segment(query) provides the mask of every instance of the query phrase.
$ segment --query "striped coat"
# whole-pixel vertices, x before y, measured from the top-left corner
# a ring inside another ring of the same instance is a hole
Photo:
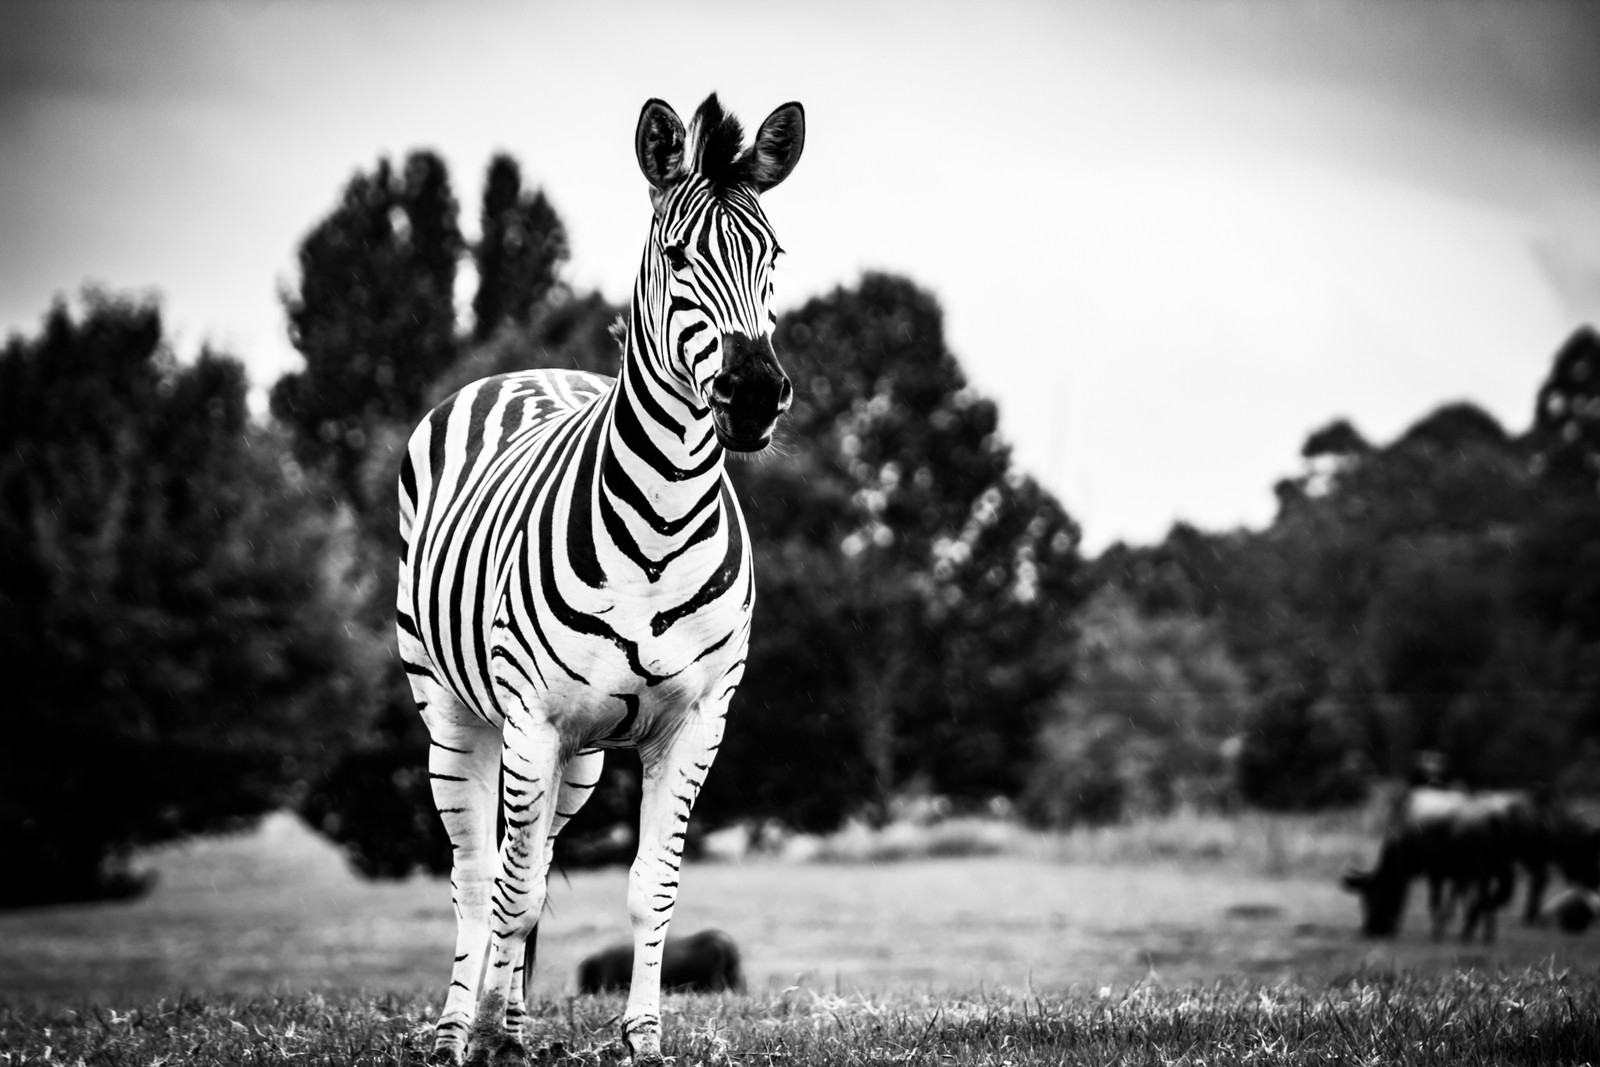
[[[453,845],[452,891],[459,926],[452,981],[435,1039],[437,1060],[519,1053],[525,1016],[524,989],[554,838],[594,789],[607,747],[637,747],[643,768],[639,853],[631,871],[628,904],[636,951],[623,1032],[637,1062],[659,1061],[661,953],[676,899],[685,829],[722,737],[724,716],[744,669],[755,591],[746,526],[724,468],[726,452],[763,449],[793,393],[772,349],[771,271],[779,248],[757,198],[792,171],[804,142],[803,111],[794,103],[773,111],[747,149],[740,126],[711,96],[687,129],[660,100],[646,103],[636,131],[636,154],[651,191],[653,222],[634,290],[622,368],[616,380],[577,371],[523,371],[466,386],[428,415],[411,437],[400,477],[401,549],[397,615],[401,654],[432,741],[429,761],[434,797]],[[507,831],[496,847],[497,812]]]

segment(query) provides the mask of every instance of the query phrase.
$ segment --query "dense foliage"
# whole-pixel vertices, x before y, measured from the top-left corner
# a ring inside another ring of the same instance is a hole
[[[519,167],[513,158],[502,154],[490,161],[480,217],[480,236],[473,253],[478,279],[474,307],[473,339],[480,342],[490,339],[504,324],[526,326],[533,311],[540,306],[558,283],[558,271],[569,255],[564,226],[542,191],[524,192]]]
[[[761,584],[749,666],[723,747],[725,755],[701,800],[710,819],[773,817],[807,828],[830,829],[850,814],[881,815],[889,798],[909,790],[977,801],[1016,793],[1044,709],[1068,676],[1072,610],[1077,600],[1078,528],[1048,493],[1013,467],[995,406],[972,390],[943,340],[941,312],[932,297],[902,278],[870,273],[856,286],[814,300],[781,318],[774,342],[798,392],[782,438],[784,455],[731,467],[751,525]]]
[[[165,347],[159,311],[149,302],[89,293],[81,318],[61,303],[51,310],[37,339],[11,338],[0,357],[0,663],[8,682],[0,710],[0,851],[12,876],[0,880],[0,905],[95,897],[138,888],[122,864],[129,847],[225,827],[293,800],[297,784],[319,767],[367,667],[341,622],[353,605],[344,574],[353,550],[350,532],[289,459],[282,439],[248,420],[244,371],[234,359],[209,353],[180,366]]]
[[[358,471],[369,451],[373,435],[386,423],[409,423],[420,414],[423,391],[456,357],[455,279],[464,244],[457,222],[457,206],[444,162],[432,152],[415,152],[398,173],[383,159],[371,175],[359,173],[348,183],[339,206],[301,242],[298,287],[284,295],[292,340],[305,359],[305,369],[283,376],[272,390],[272,414],[294,430],[298,456],[328,470],[353,499],[362,497]]]
[[[994,405],[973,393],[943,341],[941,315],[933,298],[902,279],[872,275],[782,318],[775,343],[800,395],[776,455],[732,467],[751,523],[761,590],[751,660],[723,757],[701,802],[695,829],[739,819],[774,818],[802,828],[831,828],[853,813],[879,814],[892,794],[916,789],[978,800],[1017,791],[1044,710],[1068,674],[1078,530],[1047,492],[1012,468]],[[386,328],[373,309],[414,307],[437,291],[426,272],[360,269],[362,300],[321,298],[349,274],[350,244],[327,236],[369,226],[368,190],[387,187],[386,169],[354,179],[342,204],[308,236],[301,249],[302,291],[286,296],[292,318],[322,307],[320,341],[304,328],[295,333],[308,367],[275,390],[275,409],[294,425],[299,452],[344,483],[374,559],[393,559],[393,484],[405,435],[426,406],[476,377],[529,366],[565,366],[613,374],[618,364],[618,310],[595,295],[574,294],[557,276],[566,253],[564,231],[542,194],[524,192],[514,162],[497,156],[485,184],[473,336],[457,339],[457,358],[426,387],[351,406],[355,436],[301,418],[289,383],[326,383],[331,396],[362,397],[371,389],[361,345],[328,339],[376,337]],[[426,739],[394,662],[376,687],[377,716],[301,806],[308,818],[346,845],[369,874],[447,868],[449,855],[432,815],[424,764]],[[605,783],[562,840],[566,860],[621,855],[634,814],[636,758],[614,753]],[[388,624],[393,578],[374,574],[367,623],[375,634]],[[378,258],[403,264],[399,232],[379,229]],[[448,218],[435,231],[454,233]]]
[[[1584,328],[1562,348],[1538,397],[1533,430],[1515,438],[1475,405],[1448,404],[1422,418],[1386,446],[1372,445],[1341,419],[1307,436],[1304,473],[1278,485],[1279,514],[1265,531],[1210,535],[1179,525],[1160,546],[1116,547],[1096,563],[1099,578],[1132,596],[1147,619],[1200,618],[1217,627],[1251,683],[1236,780],[1245,800],[1277,807],[1319,806],[1356,797],[1374,775],[1401,776],[1419,751],[1441,752],[1452,776],[1471,784],[1588,788],[1600,749],[1600,588],[1600,500],[1597,495],[1595,372],[1600,372],[1600,340]]]
[[[1600,771],[1600,339],[1583,328],[1558,352],[1520,437],[1471,404],[1447,404],[1382,445],[1339,418],[1307,435],[1302,471],[1278,484],[1279,514],[1266,530],[1210,533],[1179,523],[1157,546],[1116,546],[1085,566],[1076,525],[1051,495],[1013,465],[995,405],[974,391],[945,342],[938,302],[906,278],[870,273],[781,317],[774,340],[797,394],[773,452],[729,467],[744,502],[761,577],[749,668],[693,828],[772,820],[806,831],[883,818],[905,797],[944,797],[960,808],[1014,801],[1032,822],[1058,826],[1180,806],[1306,808],[1349,802],[1427,749],[1445,753],[1452,774],[1472,783],[1580,787]],[[0,658],[18,681],[0,711],[11,741],[0,753],[0,850],[39,875],[0,886],[0,904],[94,896],[137,888],[120,863],[127,849],[292,805],[374,876],[447,869],[450,853],[429,797],[425,737],[394,648],[396,477],[409,430],[430,406],[473,378],[532,365],[616,372],[620,308],[562,282],[567,233],[549,200],[502,154],[488,166],[476,242],[467,243],[443,160],[420,151],[352,177],[335,206],[300,242],[298,279],[283,294],[290,335],[305,364],[272,387],[270,425],[249,418],[242,368],[213,352],[182,364],[168,352],[154,303],[88,294],[81,317],[57,305],[36,339],[11,338],[0,357]],[[601,789],[566,835],[565,862],[626,856],[637,791],[637,758],[617,753]],[[456,318],[459,269],[476,279],[470,329]]]

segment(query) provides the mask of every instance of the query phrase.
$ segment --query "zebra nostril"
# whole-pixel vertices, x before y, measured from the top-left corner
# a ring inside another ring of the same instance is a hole
[[[778,400],[779,413],[786,411],[791,405],[794,392],[790,381],[787,376],[784,376],[781,383]]]
[[[734,387],[728,376],[724,374],[719,374],[712,380],[712,399],[723,405],[731,404],[734,398]]]

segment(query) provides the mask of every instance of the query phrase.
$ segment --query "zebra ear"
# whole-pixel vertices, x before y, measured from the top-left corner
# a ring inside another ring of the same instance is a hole
[[[678,181],[683,171],[685,132],[683,124],[672,108],[660,99],[652,98],[643,105],[636,131],[636,153],[641,170],[652,188],[652,199]]]
[[[764,192],[780,183],[792,172],[800,157],[805,141],[805,121],[803,107],[797,102],[789,102],[775,109],[762,124],[747,155],[747,166],[750,181],[759,192]]]

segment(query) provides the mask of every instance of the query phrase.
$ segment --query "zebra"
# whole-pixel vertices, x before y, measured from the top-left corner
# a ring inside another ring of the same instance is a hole
[[[401,660],[431,739],[428,765],[432,795],[453,847],[451,884],[458,929],[451,982],[436,1028],[433,1063],[514,1061],[525,1056],[526,989],[554,840],[596,787],[606,748],[636,747],[643,768],[638,850],[629,875],[627,902],[635,951],[621,1034],[636,1064],[660,1063],[660,970],[691,810],[721,743],[725,714],[745,668],[754,590],[748,531],[724,467],[726,453],[764,450],[794,391],[773,350],[772,273],[781,248],[757,198],[791,174],[804,145],[804,108],[792,101],[772,111],[747,148],[743,129],[712,93],[686,129],[671,107],[657,98],[644,103],[635,132],[636,159],[648,183],[653,215],[632,298],[617,378],[575,371],[532,370],[494,376],[466,386],[426,415],[409,438],[399,477],[400,531],[397,627]],[[495,855],[497,815],[505,826]]]

